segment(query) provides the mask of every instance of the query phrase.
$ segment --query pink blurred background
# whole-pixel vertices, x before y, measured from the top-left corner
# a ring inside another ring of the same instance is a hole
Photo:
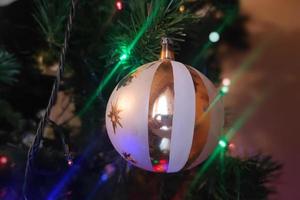
[[[250,68],[243,73],[237,81],[230,87],[230,92],[224,99],[226,106],[230,108],[231,118],[232,123],[241,116],[242,112],[252,103],[256,101],[259,97],[265,96],[263,102],[258,106],[242,128],[238,131],[233,140],[236,145],[236,153],[243,155],[252,154],[259,152],[272,155],[274,159],[284,164],[281,176],[275,184],[279,194],[271,196],[271,200],[296,200],[300,199],[300,188],[299,184],[300,176],[300,116],[300,32],[300,0],[241,0],[242,12],[250,17],[250,19],[247,24],[251,48],[244,52],[229,50],[222,60],[223,73],[222,77],[233,77],[240,65],[245,61],[252,51],[264,42],[269,41],[266,47]]]

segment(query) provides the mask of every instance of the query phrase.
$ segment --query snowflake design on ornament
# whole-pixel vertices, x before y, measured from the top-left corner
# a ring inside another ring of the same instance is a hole
[[[121,126],[119,127],[123,128],[121,122],[120,123],[121,117],[119,115],[122,110],[121,110],[117,107],[117,103],[114,105],[111,104],[111,110],[109,114],[108,115],[109,119],[110,118],[113,128],[114,133],[116,133],[116,130],[117,126]]]
[[[131,162],[135,164],[138,163],[132,158],[130,153],[123,152],[122,154],[126,160]]]

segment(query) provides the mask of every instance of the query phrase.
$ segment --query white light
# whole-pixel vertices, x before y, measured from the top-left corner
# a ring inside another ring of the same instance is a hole
[[[211,32],[209,35],[209,40],[214,43],[219,41],[220,37],[219,33],[217,32]]]
[[[171,111],[172,99],[170,98],[172,95],[171,91],[168,87],[155,101],[153,106],[152,115],[153,118],[158,115],[162,115],[162,116],[171,114],[172,109]]]
[[[170,130],[169,129],[166,125],[164,125],[159,129],[166,131]]]
[[[161,141],[160,145],[159,146],[160,149],[163,150],[168,150],[170,147],[170,139],[166,138],[163,138]]]
[[[231,80],[229,78],[225,78],[222,80],[222,84],[225,86],[229,86],[231,84]]]
[[[168,106],[167,99],[165,95],[161,95],[163,96],[160,96],[158,101],[157,108],[158,113],[162,115],[167,115],[168,113]]]
[[[156,120],[161,121],[162,120],[162,116],[161,115],[157,115],[156,118]]]

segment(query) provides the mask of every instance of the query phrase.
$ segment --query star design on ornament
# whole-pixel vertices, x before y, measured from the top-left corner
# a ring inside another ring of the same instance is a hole
[[[123,152],[122,154],[126,160],[131,162],[135,164],[138,163],[132,158],[130,153]]]
[[[121,110],[117,107],[117,102],[115,105],[111,104],[111,110],[109,114],[108,115],[109,119],[110,118],[113,128],[114,133],[116,133],[116,130],[117,126],[121,126],[119,127],[123,128],[121,122],[120,123],[121,118],[119,114],[121,114],[119,113],[123,111]]]

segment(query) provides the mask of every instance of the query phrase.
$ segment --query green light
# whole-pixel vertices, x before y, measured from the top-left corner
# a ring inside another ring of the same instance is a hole
[[[218,143],[220,147],[225,148],[227,146],[227,142],[223,139],[219,140],[219,143]]]
[[[102,90],[108,83],[112,77],[116,72],[121,65],[121,64],[120,60],[112,69],[103,79],[99,85],[98,86],[96,90],[90,97],[87,101],[83,108],[79,111],[78,116],[82,116],[90,107],[102,91]]]
[[[158,13],[161,7],[162,1],[154,1],[158,4],[155,4],[153,11],[147,18],[145,22],[143,24],[136,36],[127,48],[123,49],[122,47],[121,49],[123,53],[119,58],[119,61],[112,69],[103,79],[99,85],[94,93],[90,97],[87,102],[84,106],[79,112],[79,116],[82,116],[90,107],[106,85],[107,85],[110,80],[115,74],[119,68],[128,57],[128,55],[130,55],[131,50],[132,50],[143,35],[148,29],[154,20]]]
[[[229,87],[227,86],[223,86],[220,91],[221,91],[221,94],[224,95],[228,93],[229,91]]]
[[[120,57],[121,62],[122,61],[126,60],[128,56],[126,55],[128,54],[122,54]]]
[[[153,163],[156,164],[158,163],[158,160],[154,160]]]

